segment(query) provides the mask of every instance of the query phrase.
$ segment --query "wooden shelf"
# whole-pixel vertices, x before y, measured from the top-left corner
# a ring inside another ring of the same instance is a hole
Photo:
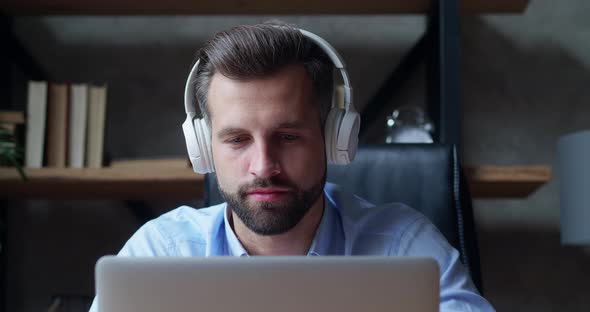
[[[152,199],[163,199],[186,200],[203,198],[203,176],[196,174],[187,166],[187,162],[183,160],[164,160],[162,161],[146,161],[115,163],[111,167],[99,169],[63,169],[57,168],[25,169],[29,181],[23,181],[14,168],[0,168],[0,198],[23,199],[123,199],[127,200]]]
[[[0,198],[7,199],[158,199],[189,200],[203,198],[203,176],[196,174],[189,168],[186,159],[170,160],[116,162],[111,167],[100,169],[68,169],[46,168],[25,170],[30,181],[22,181],[15,168],[0,168]],[[551,169],[546,166],[478,166],[466,168],[466,174],[469,181],[472,195],[476,198],[520,198],[527,197],[551,179]]]
[[[466,167],[466,174],[470,184],[470,190],[474,197],[479,198],[518,198],[527,197],[547,182],[551,180],[552,172],[550,166],[476,166]]]
[[[250,14],[295,15],[340,14],[421,14],[428,13],[432,0],[366,0],[362,1],[352,0],[325,0],[313,2],[306,0],[291,0],[287,1],[267,0],[218,0],[214,1],[176,0],[161,1],[155,0],[87,0],[83,1],[75,0],[4,0],[0,6],[3,13],[10,15],[177,15]],[[463,14],[499,13],[522,13],[528,5],[528,0],[461,0],[460,4]]]

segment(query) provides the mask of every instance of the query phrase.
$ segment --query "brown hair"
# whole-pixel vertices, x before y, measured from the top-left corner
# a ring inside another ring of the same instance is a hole
[[[294,64],[302,64],[312,82],[315,99],[319,109],[322,131],[332,103],[333,85],[333,65],[330,59],[320,47],[304,35],[296,28],[288,25],[275,22],[268,22],[263,24],[251,25],[241,25],[226,31],[219,32],[199,51],[197,56],[200,61],[196,82],[196,95],[201,113],[207,124],[211,125],[210,116],[207,103],[207,95],[211,79],[215,73],[219,73],[231,79],[249,79],[263,77],[270,75],[287,65]]]

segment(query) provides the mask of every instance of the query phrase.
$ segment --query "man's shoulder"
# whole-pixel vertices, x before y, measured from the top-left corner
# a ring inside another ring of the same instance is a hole
[[[383,204],[375,205],[360,197],[339,187],[338,185],[330,184],[326,189],[326,193],[329,199],[336,208],[342,220],[343,230],[353,236],[359,241],[364,242],[368,239],[379,240],[383,240],[398,245],[401,243],[401,239],[410,231],[421,224],[430,224],[430,221],[421,213],[415,209],[401,202],[394,202]]]
[[[178,207],[163,214],[162,214],[158,219],[169,221],[181,221],[197,219],[205,219],[216,218],[218,215],[223,213],[225,206],[225,202],[217,205],[201,208],[194,208],[186,205]]]
[[[157,228],[164,235],[172,239],[179,239],[183,238],[192,239],[198,238],[204,236],[208,233],[211,233],[216,226],[223,221],[223,216],[225,209],[225,203],[217,205],[203,208],[195,208],[187,206],[181,206],[170,211],[150,221],[151,225]]]
[[[380,220],[386,220],[388,224],[398,224],[411,223],[417,220],[426,218],[422,213],[404,203],[398,202],[393,202],[376,205],[359,196],[345,190],[335,184],[327,183],[326,188],[326,193],[330,201],[336,206],[342,217],[354,221],[358,221],[362,220],[366,221],[370,219]]]

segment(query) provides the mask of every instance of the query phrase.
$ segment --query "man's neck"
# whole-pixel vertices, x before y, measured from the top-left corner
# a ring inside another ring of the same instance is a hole
[[[298,224],[293,228],[285,233],[277,235],[265,236],[254,233],[244,225],[234,212],[232,212],[233,228],[234,232],[241,243],[250,255],[266,255],[270,256],[289,255],[306,255],[311,245],[323,214],[324,206],[324,195],[323,193]]]

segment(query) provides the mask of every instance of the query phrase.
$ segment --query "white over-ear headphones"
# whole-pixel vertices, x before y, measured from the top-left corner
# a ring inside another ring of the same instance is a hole
[[[338,103],[334,103],[328,115],[325,125],[325,149],[328,162],[332,164],[347,164],[354,160],[357,149],[360,124],[360,117],[352,104],[352,89],[344,63],[337,51],[324,39],[308,31],[299,29],[301,33],[319,46],[331,59],[335,67],[339,69],[343,82],[343,110]],[[196,61],[190,72],[185,85],[184,104],[187,117],[182,126],[191,163],[195,172],[203,174],[215,172],[211,146],[211,132],[204,119],[197,117],[196,92],[195,84],[200,60]]]

